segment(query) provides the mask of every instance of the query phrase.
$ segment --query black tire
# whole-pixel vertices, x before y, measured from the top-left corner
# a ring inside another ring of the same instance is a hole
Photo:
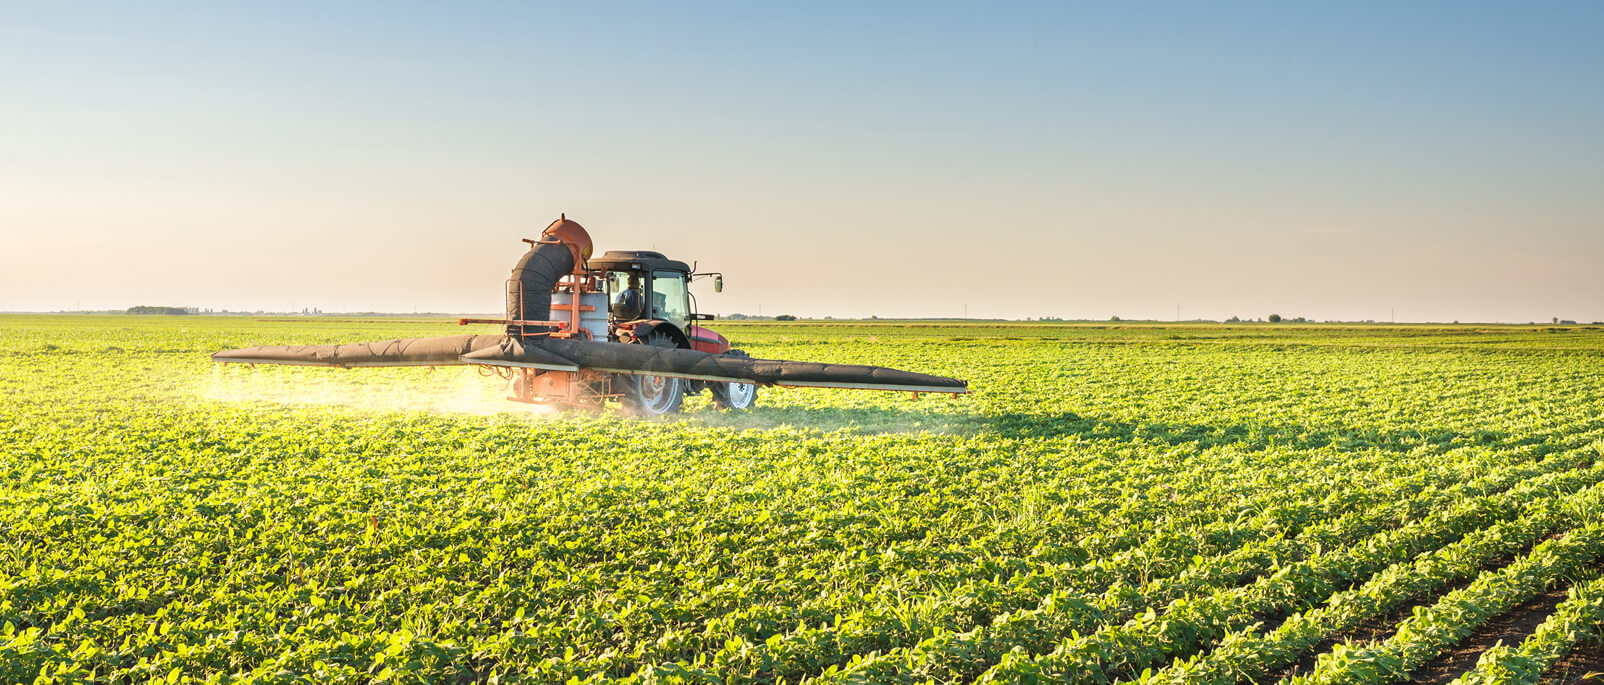
[[[750,408],[755,402],[757,391],[757,385],[748,383],[725,383],[715,382],[709,384],[714,406],[719,409],[739,411]],[[741,350],[733,349],[722,354],[743,358],[750,358],[749,354]]]
[[[620,399],[624,415],[652,418],[680,412],[687,387],[686,380],[675,377],[625,374],[618,378],[622,394]],[[635,343],[669,348],[676,347],[672,339],[664,333],[655,332],[646,338]]]

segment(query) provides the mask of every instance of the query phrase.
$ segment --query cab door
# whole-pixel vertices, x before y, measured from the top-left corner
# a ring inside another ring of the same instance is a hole
[[[651,309],[650,318],[663,320],[672,323],[683,331],[689,324],[691,312],[685,274],[673,271],[657,271],[653,273],[651,292]]]

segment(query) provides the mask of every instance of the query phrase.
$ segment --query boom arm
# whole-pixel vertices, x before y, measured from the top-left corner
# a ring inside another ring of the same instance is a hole
[[[338,367],[425,366],[469,364],[565,371],[592,369],[600,372],[676,377],[696,380],[782,386],[841,388],[947,393],[968,393],[967,381],[873,366],[739,358],[686,349],[548,338],[520,341],[504,336],[467,335],[320,346],[266,346],[224,351],[211,355],[214,361],[224,363],[277,364]]]

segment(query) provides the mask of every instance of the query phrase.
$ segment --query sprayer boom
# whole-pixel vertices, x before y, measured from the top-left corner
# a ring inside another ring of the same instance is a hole
[[[505,327],[502,335],[468,335],[317,346],[268,346],[222,351],[211,356],[218,363],[309,365],[335,367],[478,365],[491,368],[512,382],[513,400],[599,408],[605,400],[616,397],[630,414],[655,415],[678,412],[684,394],[711,390],[716,406],[743,410],[754,402],[757,386],[838,388],[957,394],[969,393],[966,381],[881,367],[753,359],[716,332],[692,323],[714,317],[696,313],[687,286],[692,276],[716,275],[722,287],[722,274],[694,274],[686,264],[649,251],[615,251],[593,258],[591,238],[579,224],[563,217],[548,227],[516,264],[506,286],[506,317],[502,319],[459,319],[460,324],[495,324]]]

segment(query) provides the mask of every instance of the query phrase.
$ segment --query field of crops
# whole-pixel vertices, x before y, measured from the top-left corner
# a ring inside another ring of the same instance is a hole
[[[752,412],[717,413],[700,397],[672,422],[557,414],[502,401],[501,382],[464,368],[359,370],[213,367],[207,353],[259,343],[336,342],[461,332],[447,321],[1,316],[0,337],[0,682],[131,681],[807,683],[1196,682],[1571,682],[1598,667],[1604,599],[1604,329],[1593,327],[1284,326],[973,324],[721,324],[716,327],[758,357],[879,364],[969,379],[976,394],[954,399],[856,391],[762,389]]]

